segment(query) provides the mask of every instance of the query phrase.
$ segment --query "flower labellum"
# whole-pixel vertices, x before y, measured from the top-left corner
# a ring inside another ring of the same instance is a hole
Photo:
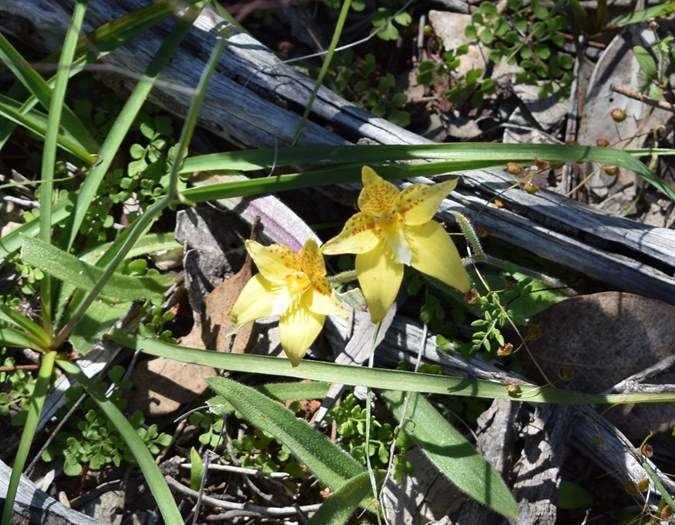
[[[401,191],[394,185],[378,176],[369,166],[363,166],[362,171],[363,188],[358,198],[358,206],[361,211],[352,216],[338,235],[323,245],[322,250],[324,254],[334,254],[351,253],[356,254],[356,270],[360,286],[368,305],[373,323],[382,320],[396,298],[403,278],[404,265],[408,265],[465,293],[470,290],[470,282],[456,247],[441,224],[432,219],[441,202],[456,186],[457,180],[448,181],[432,185],[414,184]]]
[[[246,284],[233,307],[230,316],[234,323],[241,324],[254,320],[275,315],[280,316],[279,324],[281,345],[286,355],[293,365],[297,366],[321,330],[327,315],[336,315],[347,316],[348,312],[337,299],[327,278],[323,257],[315,240],[308,240],[300,251],[296,253],[286,246],[275,244],[266,247],[249,239],[246,243],[246,248],[260,272],[251,278]]]

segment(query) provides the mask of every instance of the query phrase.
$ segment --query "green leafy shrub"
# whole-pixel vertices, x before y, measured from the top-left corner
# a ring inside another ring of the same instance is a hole
[[[342,401],[339,406],[334,407],[330,412],[329,421],[335,423],[338,437],[338,443],[356,459],[366,465],[366,445],[365,441],[366,409],[359,401],[354,394],[350,393]],[[383,423],[371,415],[371,434],[367,453],[374,469],[386,469],[389,462],[389,454],[392,442],[396,442],[396,453],[394,457],[394,468],[395,478],[399,480],[404,472],[410,472],[412,467],[403,455],[410,445],[409,440],[402,431],[394,435],[394,427],[388,422]]]
[[[42,460],[49,462],[62,456],[64,463],[64,474],[71,476],[80,475],[85,469],[97,471],[109,465],[119,467],[123,462],[134,463],[133,457],[125,442],[115,429],[112,423],[94,404],[90,398],[86,398],[72,419],[42,454]],[[171,436],[159,431],[157,425],[144,426],[144,417],[140,412],[136,412],[128,419],[149,451],[156,456],[171,442]],[[118,385],[109,398],[121,409],[126,405],[122,395],[132,385],[122,378],[124,371],[121,367],[113,367],[108,373],[108,378]],[[68,406],[72,406],[81,393],[78,387],[68,392]]]
[[[566,27],[566,19],[562,11],[562,6],[557,4],[548,4],[539,0],[534,0],[530,3],[520,0],[508,0],[505,11],[500,13],[493,2],[483,2],[472,16],[472,24],[466,27],[465,34],[468,38],[475,39],[489,48],[489,59],[496,64],[504,58],[510,64],[516,64],[523,70],[516,75],[516,83],[540,85],[539,93],[542,98],[558,92],[563,96],[568,96],[572,78],[573,56],[563,50],[565,40],[561,33]]]
[[[401,126],[406,126],[410,124],[410,114],[404,109],[408,101],[407,96],[404,92],[397,91],[394,74],[382,72],[374,55],[369,53],[362,59],[356,59],[353,50],[349,49],[336,55],[331,68],[326,78],[328,85],[348,99],[367,109],[377,116],[385,118]]]
[[[23,409],[27,402],[31,397],[33,393],[35,385],[35,379],[33,375],[30,371],[19,369],[9,371],[0,371],[0,416],[5,417],[11,417],[11,425],[21,425],[25,419],[25,413]],[[0,351],[0,366],[8,368],[17,365],[14,358],[6,355],[7,350],[3,347]]]

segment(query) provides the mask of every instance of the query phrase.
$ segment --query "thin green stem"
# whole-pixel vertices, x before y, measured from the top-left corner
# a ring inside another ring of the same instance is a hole
[[[36,430],[40,415],[47,395],[53,372],[55,360],[57,355],[56,351],[48,351],[42,358],[35,387],[27,408],[27,414],[13,466],[2,515],[1,524],[7,525],[11,523],[16,494]]]
[[[91,304],[97,297],[116,269],[151,223],[173,202],[177,192],[177,180],[180,166],[187,151],[195,126],[205,91],[214,69],[222,54],[227,42],[224,36],[221,36],[211,54],[196,89],[197,93],[191,103],[181,134],[180,140],[173,159],[168,192],[162,198],[147,209],[134,224],[126,237],[106,266],[99,280],[78,305],[70,319],[58,333],[55,339],[54,347],[58,348],[68,337],[74,328],[84,315]]]
[[[331,63],[338,43],[344,27],[351,4],[351,0],[344,0],[338,18],[327,53],[323,61],[313,89],[306,106],[301,120],[298,125],[291,145],[295,146],[299,140],[316,97]]]
[[[371,416],[372,394],[372,390],[367,387],[366,404],[365,437],[365,457],[373,495],[376,501],[378,500],[377,482],[370,458],[370,450]],[[376,323],[368,360],[368,368],[373,369],[375,349],[377,345],[377,341],[381,327],[381,321]],[[379,513],[377,515],[378,523],[380,523],[380,518]]]
[[[59,67],[52,96],[49,105],[49,115],[42,158],[41,177],[42,185],[40,193],[40,227],[39,238],[47,242],[51,242],[52,224],[52,212],[53,184],[56,155],[57,143],[66,90],[69,77],[69,70],[73,60],[87,5],[87,0],[78,0],[75,4],[72,19],[65,38],[59,63]],[[42,323],[48,332],[52,334],[51,319],[52,291],[51,280],[47,275],[41,282]]]

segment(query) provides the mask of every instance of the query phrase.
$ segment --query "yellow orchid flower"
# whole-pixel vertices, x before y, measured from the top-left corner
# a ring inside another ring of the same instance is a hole
[[[348,312],[337,299],[326,276],[325,263],[315,240],[308,240],[300,251],[296,253],[286,246],[276,244],[265,246],[251,240],[247,240],[245,246],[260,272],[250,279],[241,292],[230,313],[231,320],[238,325],[254,320],[275,315],[280,315],[279,327],[282,348],[293,366],[297,366],[321,330],[327,315],[336,315],[347,316]]]
[[[338,235],[324,244],[322,248],[323,253],[330,255],[346,253],[356,254],[356,271],[361,289],[368,305],[373,322],[381,321],[397,296],[402,280],[405,265],[411,266],[465,293],[470,290],[470,282],[456,247],[441,224],[432,219],[442,200],[455,188],[457,181],[453,180],[432,185],[414,184],[401,191],[394,185],[377,175],[372,168],[365,165],[362,169],[363,188],[358,198],[358,206],[361,211],[352,216]]]

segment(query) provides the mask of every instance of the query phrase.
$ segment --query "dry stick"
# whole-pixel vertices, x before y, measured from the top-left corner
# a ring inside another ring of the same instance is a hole
[[[274,472],[266,473],[258,469],[242,467],[232,465],[215,463],[209,465],[209,470],[214,471],[220,471],[236,473],[244,475],[263,478],[280,479],[285,479],[291,475],[284,472]],[[184,463],[180,465],[181,468],[190,469],[193,465],[190,463]]]
[[[366,461],[372,492],[376,500],[378,499],[377,483],[370,459],[369,449],[370,441],[370,431],[372,396],[372,390],[368,387],[366,397],[365,444],[364,443]],[[368,368],[372,369],[373,367],[375,349],[377,345],[377,341],[381,325],[381,321],[378,321],[373,335],[372,345],[370,351],[368,361]],[[377,520],[380,524],[380,515],[378,511],[377,516]]]
[[[238,503],[225,500],[206,495],[202,495],[201,499],[203,503],[216,507],[231,510],[243,511],[262,516],[282,517],[295,515],[301,512],[316,512],[322,504],[316,504],[300,506],[276,507],[265,507],[257,505],[244,503]],[[198,492],[182,484],[170,476],[165,476],[165,479],[170,487],[181,493],[194,498],[198,497]]]
[[[40,367],[39,366],[35,364],[25,364],[27,365],[22,365],[4,366],[0,367],[0,372],[14,372],[20,370],[36,370]]]
[[[610,89],[615,92],[623,95],[627,97],[641,102],[651,106],[666,110],[666,111],[675,112],[675,104],[662,100],[653,99],[626,86],[622,85],[611,85]]]
[[[671,355],[659,361],[653,365],[628,377],[606,390],[605,393],[618,393],[625,392],[627,388],[630,388],[646,379],[653,377],[667,370],[675,365],[675,355]]]
[[[378,498],[381,507],[384,508],[383,494],[387,483],[393,474],[393,467],[396,445],[396,438],[398,433],[404,431],[403,428],[406,422],[408,408],[412,393],[408,391],[405,396],[402,412],[399,422],[392,435],[393,437],[389,452],[389,459],[385,476],[383,480],[380,492]],[[416,359],[414,366],[414,371],[417,372],[421,364],[421,360],[425,349],[428,333],[428,327],[426,323],[423,326],[423,330],[420,345],[419,343]],[[385,522],[387,521],[386,515],[383,515]]]

